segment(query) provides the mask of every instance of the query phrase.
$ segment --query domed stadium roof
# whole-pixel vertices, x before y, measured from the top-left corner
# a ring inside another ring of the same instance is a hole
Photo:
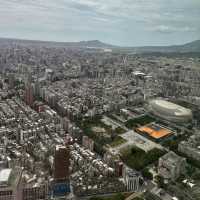
[[[170,121],[179,122],[186,122],[192,119],[192,112],[191,110],[181,106],[165,100],[159,99],[154,99],[156,100],[151,100],[149,103],[149,111],[153,113],[153,114]]]

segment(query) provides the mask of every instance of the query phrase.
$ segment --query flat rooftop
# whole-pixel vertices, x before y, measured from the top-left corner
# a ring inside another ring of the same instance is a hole
[[[164,148],[161,145],[154,142],[138,133],[133,130],[130,130],[125,133],[121,135],[120,135],[123,139],[127,140],[127,142],[120,145],[116,147],[110,149],[117,153],[118,152],[123,149],[133,145],[138,147],[138,148],[142,149],[146,152],[147,152],[155,148],[162,149]]]
[[[2,169],[0,172],[0,186],[5,187],[15,187],[17,185],[21,178],[23,168],[19,167],[16,167],[12,169],[6,168],[8,169]]]
[[[8,183],[8,182],[12,169],[2,169],[0,172],[0,185],[3,184]]]

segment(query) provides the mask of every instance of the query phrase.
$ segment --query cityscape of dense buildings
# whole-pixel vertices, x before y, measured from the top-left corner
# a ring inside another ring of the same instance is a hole
[[[44,45],[25,44],[14,41],[0,45],[0,200],[33,200],[64,199],[76,200],[93,199],[112,199],[131,200],[135,199],[188,200],[200,200],[200,72],[200,54],[187,53],[167,54],[125,52],[121,50],[105,48],[69,47],[65,46],[60,47]]]

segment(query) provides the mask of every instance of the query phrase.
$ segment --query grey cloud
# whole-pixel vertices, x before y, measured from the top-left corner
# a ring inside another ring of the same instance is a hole
[[[176,27],[164,25],[162,25],[152,28],[153,31],[157,31],[163,33],[167,33],[182,32],[192,32],[196,31],[196,29],[192,27],[187,26],[183,27]]]
[[[78,36],[77,40],[81,40],[85,39],[85,36],[92,38],[110,41],[125,41],[126,43],[136,41],[144,42],[147,38],[153,42],[160,38],[160,41],[167,42],[170,38],[163,38],[164,33],[173,33],[173,39],[180,40],[192,39],[200,34],[200,1],[198,0],[112,0],[5,0],[0,0],[0,28],[1,30],[0,37],[13,34],[13,36],[23,35],[26,37],[26,31],[30,30],[35,38],[48,34],[49,38],[53,40],[57,39],[54,34],[59,35],[61,40],[67,40],[74,37],[74,35]],[[168,37],[172,34],[164,34]],[[84,38],[80,37],[82,33]],[[72,37],[68,35],[72,33]]]

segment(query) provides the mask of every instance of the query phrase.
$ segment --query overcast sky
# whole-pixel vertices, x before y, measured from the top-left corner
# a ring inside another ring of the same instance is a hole
[[[117,45],[130,46],[159,45],[182,44],[193,40],[200,39],[200,0],[0,0],[0,37],[18,38],[44,40],[63,41],[97,40]]]

